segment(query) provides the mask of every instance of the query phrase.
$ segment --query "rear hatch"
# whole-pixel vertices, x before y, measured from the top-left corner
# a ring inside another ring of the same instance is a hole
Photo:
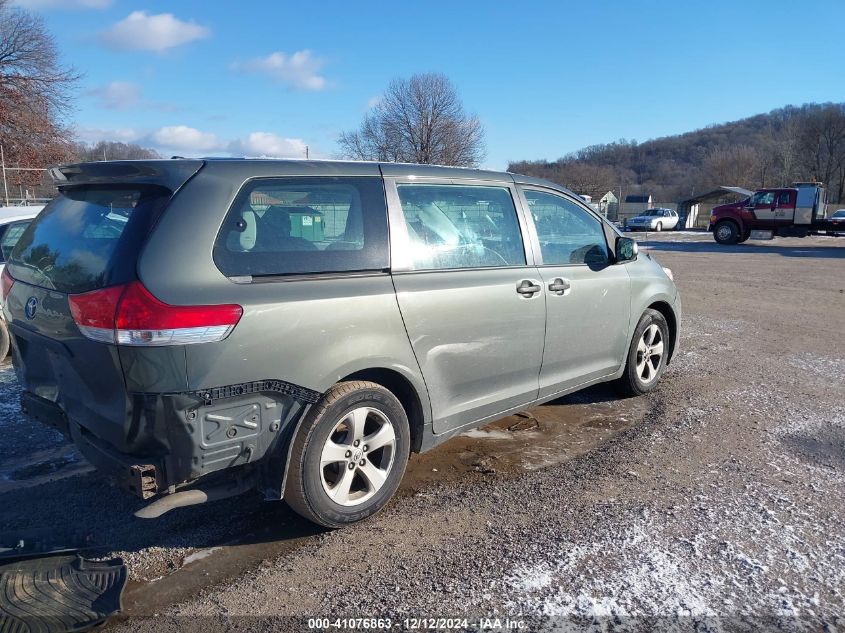
[[[156,440],[141,433],[130,433],[131,422],[121,358],[114,334],[98,327],[91,316],[115,308],[106,304],[116,290],[137,282],[137,259],[155,223],[178,188],[202,167],[202,161],[168,161],[97,163],[65,167],[52,171],[61,192],[28,228],[12,252],[4,274],[5,313],[13,335],[14,362],[19,379],[27,396],[35,398],[35,406],[53,406],[76,424],[87,429],[123,453],[144,450],[144,443]]]

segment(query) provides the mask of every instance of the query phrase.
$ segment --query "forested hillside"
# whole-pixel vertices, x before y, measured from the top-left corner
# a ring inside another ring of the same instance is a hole
[[[845,103],[790,106],[737,121],[715,125],[683,134],[655,139],[640,143],[625,140],[587,147],[555,161],[533,160],[514,162],[509,165],[510,171],[543,177],[567,186],[578,192],[599,196],[610,190],[617,194],[650,193],[659,201],[675,201],[720,185],[742,186],[750,189],[816,179],[826,183],[832,203],[845,200]]]

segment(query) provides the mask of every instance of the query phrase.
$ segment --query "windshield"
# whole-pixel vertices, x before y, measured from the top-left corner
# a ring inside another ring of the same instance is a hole
[[[44,210],[23,234],[9,257],[9,270],[13,277],[29,284],[68,293],[80,293],[131,280],[135,275],[137,253],[158,213],[169,198],[170,192],[160,187],[150,186],[84,186],[64,189]]]
[[[845,209],[840,209],[835,212],[832,217],[837,218],[845,218]]]

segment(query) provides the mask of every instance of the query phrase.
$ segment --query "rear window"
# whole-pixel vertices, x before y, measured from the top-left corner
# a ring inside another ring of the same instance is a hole
[[[225,220],[215,244],[214,259],[219,269],[228,276],[267,276],[377,270],[388,268],[389,262],[386,208],[382,180],[377,177],[293,177],[255,180],[247,184],[237,197]]]
[[[135,278],[136,262],[140,248],[155,220],[171,195],[168,190],[155,186],[85,186],[65,188],[42,212],[25,231],[11,253],[8,266],[13,277],[27,283],[70,294],[80,293],[129,281]]]

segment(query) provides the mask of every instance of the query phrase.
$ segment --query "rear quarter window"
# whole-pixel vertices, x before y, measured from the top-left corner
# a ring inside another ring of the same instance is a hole
[[[0,227],[0,263],[5,263],[8,259],[12,251],[31,222],[29,219],[24,221],[16,222]]]
[[[156,186],[84,186],[65,188],[26,229],[9,256],[9,269],[12,276],[26,283],[70,294],[81,293],[135,279],[138,253],[151,227],[170,197],[170,191]]]
[[[226,276],[267,276],[381,270],[389,267],[387,216],[382,179],[377,177],[282,177],[253,180],[246,184],[236,198],[217,237],[214,249],[214,262]]]

